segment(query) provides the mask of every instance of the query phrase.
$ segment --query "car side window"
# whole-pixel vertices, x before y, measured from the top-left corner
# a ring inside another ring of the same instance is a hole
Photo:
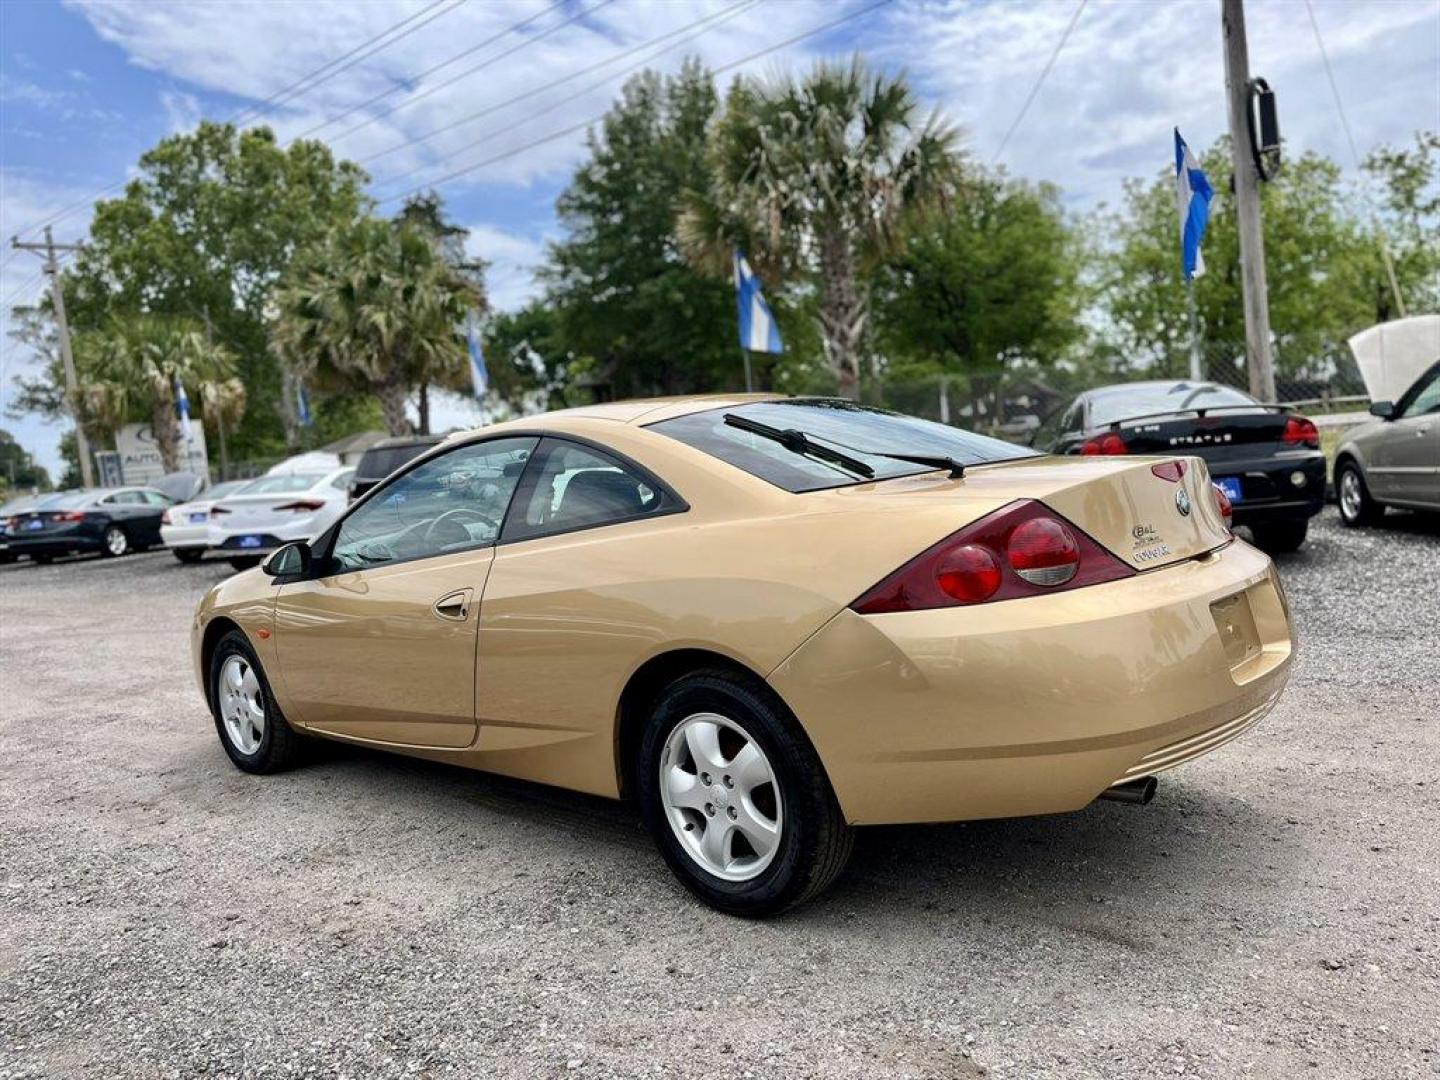
[[[330,557],[336,570],[352,570],[446,554],[495,544],[512,496],[538,439],[534,437],[509,437],[468,444],[426,462],[404,474],[361,505],[340,523]]]
[[[1440,413],[1440,366],[1432,371],[1428,383],[1421,388],[1411,401],[1407,402],[1399,418],[1411,418]]]
[[[143,494],[137,491],[124,491],[115,494],[104,501],[126,505],[145,505],[145,500]]]
[[[172,505],[171,501],[161,493],[152,491],[146,491],[138,493],[143,501],[151,506],[162,507],[167,507]]]
[[[563,440],[546,439],[507,520],[503,540],[521,540],[638,519],[677,508],[682,504],[657,482],[617,458],[595,448]]]

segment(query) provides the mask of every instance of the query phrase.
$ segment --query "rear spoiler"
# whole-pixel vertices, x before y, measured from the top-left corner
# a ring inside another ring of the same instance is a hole
[[[1108,426],[1111,430],[1118,431],[1121,426],[1138,423],[1144,421],[1191,414],[1203,419],[1207,414],[1215,412],[1250,410],[1260,409],[1285,414],[1292,411],[1287,405],[1255,403],[1254,404],[1223,406],[1205,406],[1176,409],[1126,418],[1111,422]]]

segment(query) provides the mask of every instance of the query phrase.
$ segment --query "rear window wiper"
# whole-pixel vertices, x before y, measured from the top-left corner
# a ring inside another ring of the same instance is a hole
[[[866,450],[865,453],[872,455],[929,467],[935,469],[948,469],[950,479],[956,479],[963,477],[965,470],[965,465],[954,458],[944,455],[897,453]]]
[[[847,454],[811,440],[805,433],[796,429],[781,429],[732,413],[727,413],[722,417],[725,424],[776,442],[793,453],[827,462],[854,474],[868,479],[874,477],[874,469],[864,462]]]

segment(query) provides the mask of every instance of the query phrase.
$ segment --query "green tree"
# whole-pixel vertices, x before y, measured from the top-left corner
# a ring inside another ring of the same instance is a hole
[[[51,483],[48,471],[36,462],[8,431],[0,428],[0,496],[16,491],[50,491]]]
[[[276,348],[293,377],[313,378],[325,391],[352,390],[377,396],[390,434],[409,434],[412,429],[406,413],[407,398],[423,381],[462,379],[468,362],[461,327],[468,313],[484,301],[476,285],[447,262],[430,235],[410,225],[366,217],[344,225],[295,260],[276,298],[277,314],[271,329]]]
[[[972,386],[990,385],[998,393],[1001,374],[1021,362],[1046,368],[1060,358],[1077,337],[1080,303],[1077,244],[1060,204],[1059,189],[974,172],[960,183],[947,209],[917,216],[907,229],[900,250],[882,269],[877,288],[877,340],[892,362],[970,378]]]
[[[1380,218],[1392,256],[1407,313],[1440,311],[1440,133],[1419,131],[1411,148],[1382,146],[1367,157],[1363,167],[1373,186],[1379,188]],[[1376,322],[1397,316],[1388,281],[1382,274],[1372,284],[1376,302]]]
[[[904,79],[870,72],[858,56],[846,64],[820,63],[805,79],[737,80],[710,140],[710,185],[687,194],[679,231],[682,245],[694,264],[727,275],[735,247],[744,247],[767,282],[802,280],[818,293],[817,311],[825,348],[843,396],[857,397],[862,346],[870,311],[869,274],[898,250],[909,215],[943,203],[959,171],[958,132],[937,112],[923,118],[919,102]]]
[[[1328,380],[1353,366],[1345,340],[1356,332],[1394,314],[1376,236],[1363,203],[1334,162],[1312,151],[1286,162],[1273,181],[1261,187],[1271,325],[1279,378]],[[1128,180],[1121,209],[1100,217],[1109,244],[1098,256],[1096,288],[1101,315],[1100,346],[1118,371],[1178,375],[1186,370],[1191,334],[1185,288],[1181,275],[1173,175],[1168,168],[1152,181]],[[1230,174],[1228,141],[1221,139],[1204,156],[1203,165],[1215,188],[1204,252],[1207,272],[1194,282],[1195,299],[1210,376],[1244,385],[1244,324],[1235,205],[1224,179]],[[1403,291],[1421,301],[1435,292],[1434,207],[1426,218],[1422,184],[1406,186],[1416,167],[1415,158],[1375,166],[1389,176],[1396,220],[1407,224],[1412,239],[1402,244],[1396,267]],[[1424,239],[1424,222],[1430,222],[1429,244]]]
[[[676,206],[682,192],[706,184],[706,132],[718,105],[712,78],[696,61],[690,61],[672,78],[646,72],[627,82],[618,101],[589,140],[589,159],[579,168],[556,204],[565,237],[550,248],[549,264],[542,274],[555,321],[554,357],[566,356],[568,365],[582,361],[588,379],[616,396],[701,391],[736,385],[741,368],[735,332],[733,293],[728,283],[699,273],[682,259],[675,236]]]
[[[166,473],[181,468],[180,447],[184,437],[177,410],[177,389],[183,385],[187,395],[205,402],[236,393],[238,384],[231,376],[235,363],[228,351],[211,343],[195,323],[164,316],[142,315],[115,319],[102,331],[88,333],[77,340],[78,354],[84,358],[78,386],[79,412],[99,425],[112,430],[130,420],[143,419],[149,423]]]
[[[353,164],[336,161],[325,143],[300,139],[282,148],[267,127],[239,131],[231,125],[202,122],[194,132],[168,137],[140,157],[138,171],[120,198],[98,202],[88,244],[65,276],[67,311],[76,333],[102,330],[114,320],[148,313],[207,324],[211,340],[233,353],[250,402],[231,447],[243,456],[264,456],[285,445],[298,445],[293,387],[282,387],[281,371],[267,348],[265,314],[277,282],[295,254],[327,233],[336,222],[352,221],[368,203],[361,190],[367,176]]]

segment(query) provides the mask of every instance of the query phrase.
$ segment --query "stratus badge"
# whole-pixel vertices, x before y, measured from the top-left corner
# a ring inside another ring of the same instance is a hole
[[[1191,511],[1191,501],[1186,491],[1181,487],[1176,493],[1175,500],[1177,509],[1182,516],[1188,516]]]

